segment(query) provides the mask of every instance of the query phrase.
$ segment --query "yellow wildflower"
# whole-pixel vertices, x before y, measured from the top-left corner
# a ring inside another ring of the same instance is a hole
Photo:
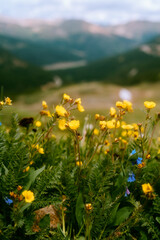
[[[17,188],[18,191],[22,190],[22,186],[19,185]]]
[[[23,196],[21,194],[19,197],[18,195],[18,200],[21,201],[23,200]]]
[[[37,149],[40,154],[44,154],[44,149],[41,147]]]
[[[33,161],[34,160],[30,161],[30,165],[31,165],[35,162]]]
[[[5,100],[5,104],[8,105],[12,105],[12,100],[8,97],[6,97]]]
[[[4,105],[4,102],[2,101],[0,101],[0,107]]]
[[[51,114],[49,110],[41,110],[40,113],[41,115],[45,115],[49,117],[51,117]]]
[[[111,121],[108,121],[107,120],[106,125],[108,129],[112,129],[115,128],[115,122],[110,120]]]
[[[42,105],[43,109],[47,109],[48,107],[47,103],[45,102],[47,101],[42,101]]]
[[[138,168],[142,168],[145,167],[145,163],[143,162],[140,164],[138,164]]]
[[[95,118],[97,121],[100,117],[100,114],[95,114]]]
[[[128,130],[132,130],[133,128],[133,126],[129,124],[126,124],[121,126],[123,128],[121,129]]]
[[[100,125],[100,127],[103,131],[107,126],[107,125],[106,121],[100,121],[99,123]]]
[[[125,109],[127,105],[126,104],[126,103],[119,101],[118,102],[117,100],[116,105],[118,108],[122,108]]]
[[[42,125],[40,121],[36,121],[36,124],[35,122],[36,127],[40,127]]]
[[[10,196],[13,197],[14,197],[14,192],[10,192]]]
[[[61,105],[57,105],[56,108],[56,113],[60,116],[65,117],[65,116],[67,113],[66,109],[62,106]]]
[[[113,107],[110,108],[110,113],[111,117],[114,117],[116,114],[116,109]]]
[[[22,192],[23,197],[25,198],[25,202],[32,203],[30,202],[34,201],[35,197],[34,198],[34,193],[32,191],[28,191],[26,190]]]
[[[85,203],[85,207],[87,211],[93,210],[92,209],[92,204],[91,203],[87,203],[86,205]]]
[[[30,168],[30,166],[26,167],[25,171],[28,172]]]
[[[137,124],[136,123],[132,123],[132,127],[133,126],[135,131],[139,131],[137,130],[139,129]]]
[[[104,143],[106,146],[109,146],[110,144],[108,140],[105,140]]]
[[[147,109],[151,109],[155,107],[156,105],[156,103],[152,101],[146,101],[145,100],[144,105]]]
[[[80,121],[78,120],[71,120],[68,124],[69,128],[73,130],[77,130],[78,129],[80,125]]]
[[[158,154],[160,154],[160,148],[158,151]]]
[[[95,136],[96,134],[98,137],[99,133],[99,131],[96,127],[93,132]]]
[[[85,111],[83,106],[81,104],[77,104],[77,109],[78,107],[79,112],[84,112]]]
[[[150,153],[149,155],[148,153],[146,156],[146,159],[150,159],[151,157]]]
[[[27,166],[29,167],[25,167],[27,168],[22,171],[24,172],[28,172],[30,168],[30,166]]]
[[[78,166],[82,166],[82,161],[76,161],[76,165]]]
[[[71,100],[70,99],[70,96],[64,93],[63,95],[63,99],[67,101]]]
[[[125,144],[127,144],[127,141],[125,139],[121,139],[121,141]]]
[[[127,135],[127,131],[125,130],[126,131],[122,131],[121,135],[123,136],[121,137],[126,137]]]
[[[109,149],[106,149],[104,152],[105,156],[106,155],[109,153]]]
[[[81,98],[77,98],[75,101],[76,104],[81,104]]]
[[[123,100],[123,104],[127,106],[125,107],[128,112],[132,112],[133,111],[132,104],[131,102],[127,100]]]
[[[65,123],[66,125],[66,121],[63,117],[63,119],[60,119],[58,123],[58,126],[60,130],[65,130],[66,128]]]
[[[136,138],[138,138],[139,134],[139,132],[138,131],[134,131],[133,133],[133,137]]]
[[[144,183],[146,184],[142,184],[142,189],[144,193],[145,194],[152,193],[153,192],[153,188],[152,187],[149,183]]]

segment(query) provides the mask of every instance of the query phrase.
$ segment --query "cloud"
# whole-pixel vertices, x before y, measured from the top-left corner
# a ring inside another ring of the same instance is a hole
[[[52,19],[63,18],[68,19],[70,18],[83,19],[91,22],[107,24],[116,24],[128,21],[141,19],[142,20],[156,20],[160,21],[160,0],[142,0],[138,2],[131,0],[81,0],[0,0],[1,2],[0,15],[21,19],[26,18],[35,18]]]

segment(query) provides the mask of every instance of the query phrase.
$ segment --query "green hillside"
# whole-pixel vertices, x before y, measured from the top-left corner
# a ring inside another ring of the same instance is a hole
[[[40,89],[40,86],[52,80],[52,75],[50,72],[46,72],[40,68],[38,67],[33,66],[19,59],[12,55],[7,51],[3,49],[0,49],[0,87],[3,87],[4,91],[4,95],[7,96],[7,95],[14,96],[17,94],[24,93],[35,90],[36,89]]]
[[[54,74],[60,76],[65,84],[72,83],[88,81],[103,81],[106,83],[113,83],[123,85],[129,85],[136,84],[142,82],[155,82],[160,80],[160,57],[152,55],[147,54],[139,49],[136,49],[109,59],[104,59],[100,61],[95,62],[84,67],[79,67],[79,68],[60,71],[54,71]]]
[[[50,40],[43,39],[29,40],[0,35],[0,47],[4,48],[12,53],[17,57],[32,64],[40,66],[61,62],[67,62],[83,60],[90,61],[94,61],[101,58],[113,56],[117,54],[121,53],[133,48],[138,45],[138,42],[122,37],[112,35],[106,36],[101,34],[81,33],[71,34],[67,37],[63,37]]]

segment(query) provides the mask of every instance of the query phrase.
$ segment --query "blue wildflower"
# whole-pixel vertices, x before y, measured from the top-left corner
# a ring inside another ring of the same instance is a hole
[[[13,203],[14,202],[10,199],[6,197],[5,199],[4,199],[7,204],[9,205]]]
[[[130,193],[129,189],[127,188],[125,193],[125,197],[127,197]]]
[[[141,157],[137,157],[139,158],[135,161],[137,161],[137,165],[140,164],[142,164],[142,160],[143,160]]]
[[[0,127],[2,125],[1,121],[0,123]]]
[[[136,154],[136,150],[135,149],[133,150],[132,151],[130,154],[131,157],[133,155]]]
[[[130,172],[127,182],[133,182],[137,179],[135,179],[135,174],[131,173]]]

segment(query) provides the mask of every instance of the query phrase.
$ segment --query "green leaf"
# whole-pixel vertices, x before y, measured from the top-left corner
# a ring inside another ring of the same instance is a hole
[[[46,215],[41,219],[39,223],[39,227],[42,229],[45,229],[49,227],[50,225],[50,215],[48,214]]]
[[[129,207],[124,207],[119,210],[118,211],[116,215],[116,217],[115,221],[114,226],[121,224],[123,222],[129,217],[133,210],[133,208]]]
[[[84,205],[82,195],[82,193],[79,193],[79,195],[77,199],[76,206],[76,214],[75,212],[76,216],[76,219],[78,223],[79,226],[83,225],[82,224],[84,213]]]
[[[25,191],[26,189],[27,191],[34,182],[36,178],[45,168],[45,166],[43,166],[43,167],[37,170],[34,170],[34,168],[31,168],[29,172],[28,179],[27,178],[28,181],[26,185],[24,187]]]
[[[110,213],[110,218],[109,216],[108,224],[112,224],[115,219],[118,208],[120,204],[121,203],[119,203],[115,205],[112,209]]]
[[[19,211],[22,212],[26,209],[32,204],[30,203],[26,203],[24,204],[23,204]]]
[[[156,221],[160,224],[160,217],[156,217]]]
[[[2,163],[2,165],[5,171],[5,175],[9,174],[8,173],[8,170],[6,166]]]
[[[138,240],[147,240],[148,239],[146,234],[142,231],[140,232],[141,238]]]

